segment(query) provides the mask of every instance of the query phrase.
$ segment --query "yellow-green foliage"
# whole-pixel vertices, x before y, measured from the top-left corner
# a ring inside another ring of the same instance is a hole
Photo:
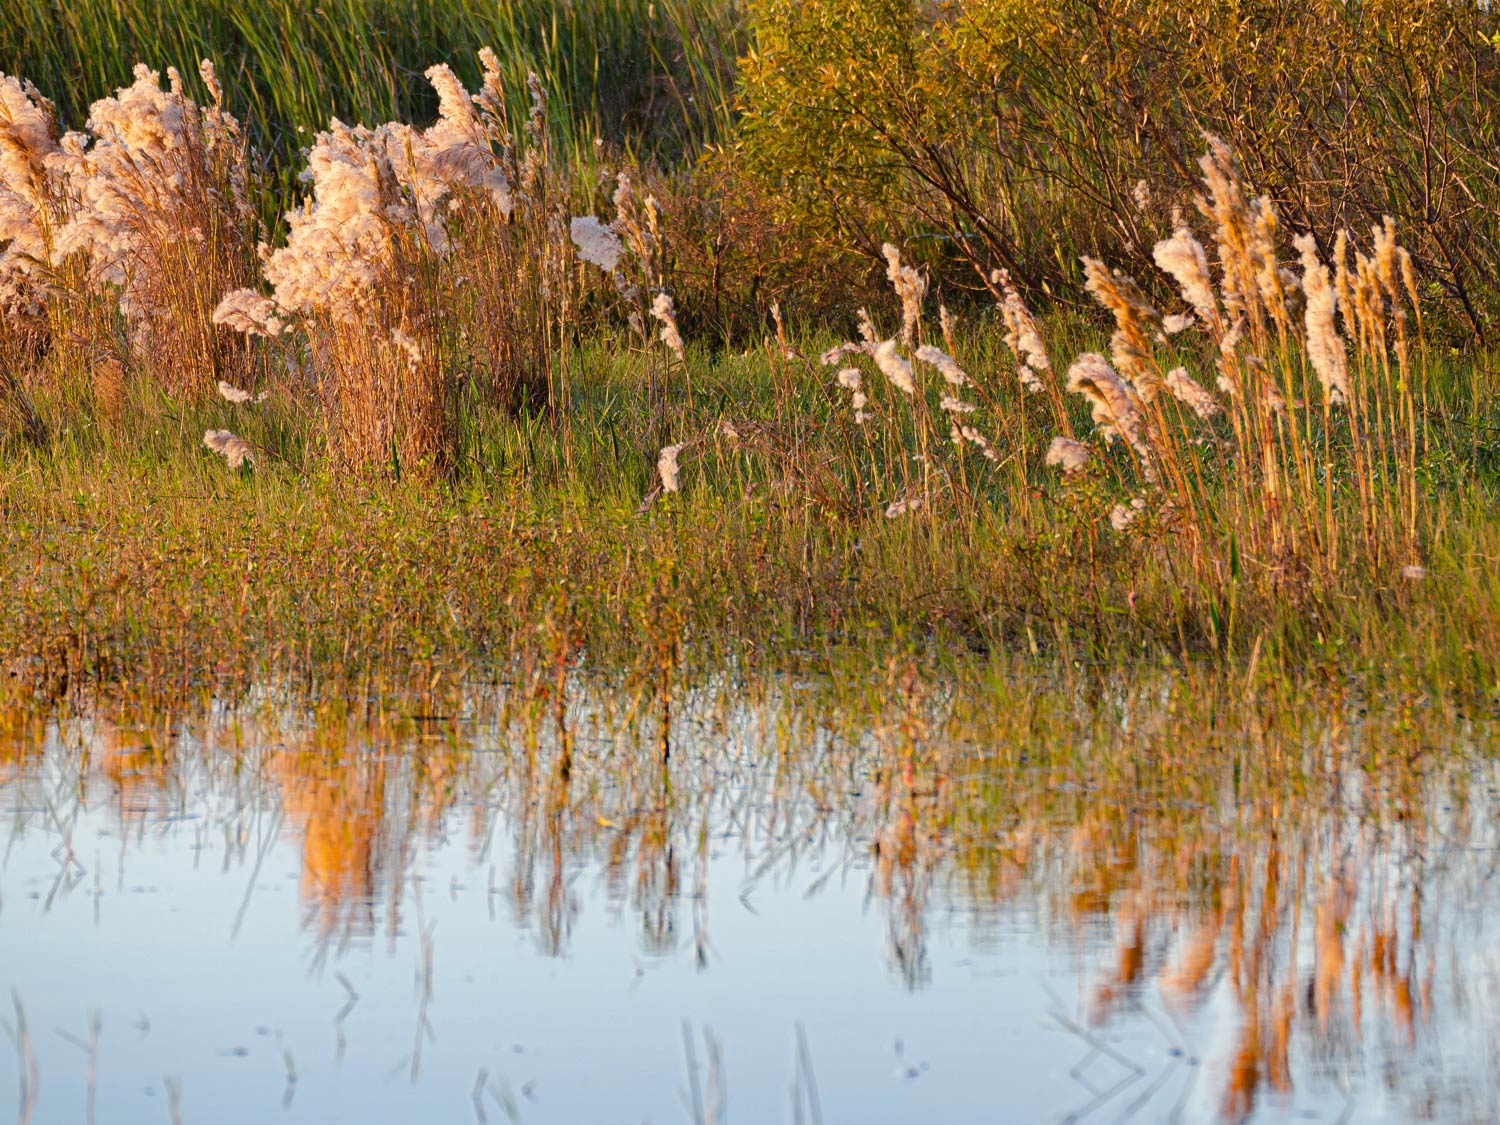
[[[1418,264],[1440,287],[1465,330],[1482,331],[1499,308],[1486,265],[1500,236],[1500,176],[1487,157],[1500,127],[1496,12],[1476,3],[1316,0],[1217,0],[1189,5],[1153,0],[995,0],[947,5],[885,0],[755,0],[749,5],[757,44],[742,66],[743,165],[752,176],[783,189],[783,205],[815,236],[804,243],[875,253],[882,237],[938,234],[953,255],[983,270],[1002,264],[1034,289],[1074,274],[1079,253],[1148,261],[1153,231],[1176,205],[1190,209],[1194,161],[1203,129],[1219,133],[1240,155],[1250,181],[1325,244],[1340,225],[1366,230],[1388,212],[1415,235]]]
[[[755,46],[741,64],[744,97],[741,136],[747,169],[781,189],[777,204],[821,229],[879,245],[879,231],[894,221],[899,197],[899,169],[888,159],[889,135],[905,92],[919,93],[927,60],[913,6],[905,0],[839,0],[805,5],[794,0],[768,0],[753,6]],[[925,97],[912,102],[920,114],[930,102]]]

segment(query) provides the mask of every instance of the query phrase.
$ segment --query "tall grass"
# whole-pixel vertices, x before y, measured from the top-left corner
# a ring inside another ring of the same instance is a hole
[[[527,114],[526,75],[537,72],[557,108],[552,121],[563,152],[587,152],[598,138],[623,146],[670,155],[691,151],[716,135],[732,91],[733,63],[742,42],[735,0],[578,0],[572,3],[481,3],[470,0],[331,0],[311,6],[291,0],[247,4],[215,0],[81,0],[61,6],[49,0],[15,0],[0,23],[0,72],[25,74],[56,97],[65,121],[77,126],[91,103],[127,81],[136,62],[193,74],[201,58],[213,58],[258,148],[285,163],[334,117],[357,123],[431,120],[438,103],[420,75],[433,62],[449,61],[471,87],[482,78],[474,58],[488,44],[500,58],[514,122]]]
[[[1461,592],[1434,592],[1439,618],[1466,604],[1490,622],[1493,598],[1471,561],[1489,548],[1478,436],[1491,408],[1426,350],[1418,266],[1389,223],[1322,241],[1253,189],[1229,145],[1214,139],[1200,165],[1201,236],[1181,212],[1139,221],[1161,275],[1153,286],[1086,255],[1080,285],[1115,321],[1107,342],[1092,321],[1032,315],[1018,275],[996,269],[979,279],[999,308],[941,300],[940,273],[891,243],[881,253],[896,305],[858,308],[858,337],[828,349],[772,304],[754,363],[707,352],[686,311],[703,291],[685,287],[660,172],[634,162],[610,183],[558,152],[545,80],[527,76],[525,120],[515,125],[506,62],[484,50],[477,95],[444,63],[426,70],[439,111],[431,123],[330,124],[309,137],[304,197],[267,238],[247,205],[258,165],[207,68],[201,104],[169,70],[166,91],[150,72],[93,107],[86,131],[63,136],[39,92],[6,80],[3,278],[19,295],[5,321],[14,367],[5,388],[17,462],[72,491],[93,462],[135,464],[140,481],[212,450],[238,475],[206,478],[217,497],[267,478],[399,496],[414,476],[439,499],[472,494],[556,525],[602,504],[617,522],[582,521],[561,562],[523,553],[519,568],[559,566],[556,579],[525,589],[527,612],[551,613],[590,568],[591,535],[625,544],[610,591],[590,609],[599,653],[626,596],[648,609],[651,649],[669,667],[693,628],[716,620],[749,642],[924,632],[979,646],[1119,655],[1120,643],[1235,660],[1265,642],[1287,653],[1315,649],[1335,623],[1369,646],[1448,572]],[[99,675],[99,658],[43,589],[31,625]],[[795,590],[764,634],[746,606]],[[1444,650],[1438,663],[1491,676],[1485,656]],[[1454,555],[1453,512],[1462,509],[1472,558]],[[721,618],[694,602],[729,599]],[[26,505],[49,503],[17,478]],[[1468,419],[1462,441],[1445,411]]]

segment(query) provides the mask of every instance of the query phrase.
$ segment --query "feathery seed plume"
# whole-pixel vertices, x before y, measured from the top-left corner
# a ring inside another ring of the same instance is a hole
[[[937,369],[946,381],[955,388],[969,385],[971,380],[958,364],[955,359],[941,349],[931,345],[923,345],[916,350],[915,358]]]
[[[1261,304],[1283,330],[1289,329],[1288,296],[1285,280],[1290,274],[1279,266],[1276,245],[1276,214],[1274,204],[1269,197],[1264,195],[1248,204],[1251,216],[1249,250]]]
[[[216,386],[221,397],[232,404],[252,404],[261,402],[267,397],[265,393],[257,395],[234,386],[223,380],[219,380]]]
[[[1058,467],[1066,475],[1080,472],[1087,466],[1091,455],[1088,446],[1059,434],[1053,438],[1046,453],[1045,462],[1048,466]]]
[[[672,298],[665,291],[657,293],[649,314],[662,325],[659,335],[662,342],[685,363],[685,348],[678,329]]]
[[[1305,325],[1308,357],[1323,386],[1329,402],[1336,405],[1346,401],[1350,393],[1346,347],[1337,330],[1335,319],[1336,302],[1327,267],[1318,260],[1315,239],[1308,233],[1293,240],[1301,256],[1303,267],[1302,287],[1306,297]]]
[[[55,108],[30,84],[0,73],[0,314],[37,316],[45,287],[44,268],[49,256],[45,231],[51,220],[48,163],[60,150]]]
[[[1399,251],[1401,273],[1408,297],[1413,310],[1419,310],[1420,304],[1416,273],[1411,254],[1403,247]]]
[[[921,305],[926,292],[926,281],[916,269],[902,265],[898,249],[889,242],[882,245],[882,253],[887,262],[887,276],[902,304],[902,327],[901,338],[903,343],[910,345],[915,327],[921,315]]]
[[[245,464],[253,464],[256,459],[253,445],[227,430],[210,430],[205,432],[203,442],[206,447],[224,457],[229,468],[238,469]]]
[[[414,371],[422,362],[423,354],[418,342],[412,337],[400,329],[392,331],[392,341],[406,356],[409,364]]]
[[[840,362],[845,355],[860,354],[873,354],[873,348],[867,344],[846,342],[830,348],[820,355],[820,362],[821,366],[832,366]]]
[[[609,225],[602,223],[596,216],[572,217],[570,224],[570,237],[581,259],[611,273],[616,269],[623,253],[623,245],[618,235]]]
[[[1171,238],[1158,242],[1153,249],[1153,258],[1158,266],[1176,281],[1183,297],[1194,310],[1207,329],[1216,330],[1220,323],[1217,301],[1213,287],[1206,252],[1201,244],[1186,226],[1179,226]]]
[[[1004,297],[1000,304],[1002,315],[1007,327],[1005,341],[1018,363],[1017,374],[1022,386],[1030,393],[1040,393],[1046,390],[1038,374],[1052,370],[1050,360],[1035,322],[1006,270],[994,270],[991,275],[992,284],[999,287]]]
[[[1209,196],[1198,200],[1199,209],[1214,222],[1219,261],[1223,274],[1222,286],[1224,305],[1230,315],[1244,314],[1256,324],[1260,323],[1259,263],[1254,247],[1256,217],[1248,203],[1244,181],[1232,149],[1220,137],[1205,133],[1208,152],[1198,161]]]
[[[1399,307],[1401,297],[1400,266],[1400,248],[1397,241],[1395,222],[1391,216],[1385,215],[1381,224],[1372,228],[1372,236],[1374,247],[1374,256],[1381,285],[1393,307]]]
[[[1110,271],[1102,261],[1085,256],[1081,259],[1085,268],[1086,288],[1102,306],[1110,310],[1116,320],[1116,329],[1111,338],[1111,356],[1116,370],[1129,381],[1142,400],[1148,403],[1154,400],[1161,382],[1151,355],[1151,339],[1160,329],[1162,318],[1132,278],[1118,271]]]
[[[962,439],[978,448],[984,458],[992,462],[998,461],[998,455],[983,434],[967,424],[958,424],[956,428],[959,435]]]
[[[1149,465],[1150,451],[1145,439],[1144,421],[1131,386],[1119,377],[1104,357],[1096,353],[1084,353],[1068,371],[1067,391],[1081,395],[1089,401],[1093,419],[1108,441],[1118,432]]]
[[[419,216],[396,198],[397,177],[387,150],[387,133],[350,127],[334,119],[328,131],[319,133],[308,153],[308,168],[303,178],[312,185],[312,197],[286,216],[289,231],[286,244],[265,256],[264,275],[273,287],[276,304],[287,312],[302,315],[326,314],[338,322],[357,323],[394,259],[394,231],[416,225]]]
[[[909,396],[914,396],[916,389],[913,370],[909,362],[902,357],[897,350],[896,341],[892,339],[880,342],[875,350],[874,357],[878,367],[892,384]]]
[[[974,405],[946,394],[940,397],[940,408],[945,412],[952,414],[965,414],[972,413],[977,409]]]
[[[424,73],[439,98],[439,118],[428,130],[416,130],[396,122],[378,129],[385,139],[388,156],[399,180],[409,188],[418,205],[420,221],[430,230],[435,246],[441,244],[439,209],[455,188],[468,188],[485,192],[503,215],[509,215],[513,207],[512,186],[474,110],[475,102],[449,66],[438,63]]]
[[[276,302],[251,289],[240,289],[229,294],[221,300],[212,315],[213,323],[245,334],[272,337],[280,335],[286,326],[279,316]]]
[[[1135,497],[1127,504],[1116,504],[1110,512],[1110,524],[1116,532],[1123,532],[1140,517],[1146,506],[1146,500],[1141,497]]]
[[[664,447],[659,452],[657,467],[659,478],[664,491],[674,493],[679,492],[678,476],[679,472],[678,457],[683,447],[682,442]]]
[[[1179,366],[1171,370],[1166,377],[1165,383],[1171,393],[1190,408],[1197,417],[1207,421],[1222,411],[1218,402],[1208,390],[1192,379],[1185,368]]]
[[[1215,363],[1219,372],[1217,383],[1219,390],[1233,398],[1238,398],[1242,393],[1238,377],[1239,349],[1243,341],[1246,319],[1241,314],[1219,341],[1219,355]]]
[[[840,370],[836,376],[839,386],[852,391],[851,404],[854,410],[855,423],[862,425],[868,418],[863,409],[868,404],[868,400],[862,388],[862,374],[859,369],[852,367],[847,367]]]

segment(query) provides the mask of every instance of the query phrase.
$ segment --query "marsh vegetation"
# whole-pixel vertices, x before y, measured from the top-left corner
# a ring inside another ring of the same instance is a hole
[[[755,889],[774,884],[774,973],[810,984],[796,950],[865,940],[858,899],[879,903],[888,980],[778,1011],[782,1067],[737,1082],[735,1037],[703,1031],[610,1073],[656,1115],[675,1113],[641,1082],[685,1065],[694,1120],[789,1112],[794,1120],[889,1111],[868,1059],[841,1044],[858,1004],[917,994],[926,1032],[979,1018],[955,981],[1017,961],[1034,985],[991,998],[1056,1031],[1045,1097],[958,1079],[931,1102],[921,1060],[896,1060],[915,1115],[1016,1101],[1026,1112],[1244,1118],[1306,1111],[1487,1120],[1494,1084],[1465,1051],[1494,1034],[1484,1022],[1492,725],[1500,691],[1493,229],[1500,198],[1492,152],[1500,19],[1481,4],[1162,5],[1154,0],[926,5],[858,0],[470,5],[341,0],[309,16],[207,0],[54,6],[29,0],[0,29],[0,782],[13,827],[0,925],[10,963],[35,962],[107,899],[97,839],[126,898],[134,862],[181,888],[188,856],[220,849],[219,889],[192,917],[230,940],[264,912],[264,948],[302,953],[324,985],[381,935],[419,970],[408,1048],[360,1056],[475,1114],[563,1120],[615,1102],[545,1103],[503,1084],[495,1045],[448,1054],[433,1022],[432,868],[484,909],[457,922],[466,977],[482,973],[483,922],[504,903],[528,967],[575,965],[576,1001],[620,936],[577,922],[597,909],[638,935],[636,957],[680,976],[650,1027],[732,1022],[754,962],[746,944],[716,955],[709,913],[756,934]],[[37,1093],[57,1067],[103,1081],[106,1055],[79,1021],[109,990],[87,973],[99,996],[65,1018],[71,1063],[35,1046],[44,997],[15,980],[21,1116],[72,1114]],[[331,1105],[346,1027],[314,1080],[278,1039],[275,1098]],[[189,1119],[198,1063],[170,1053],[110,1065],[189,1073],[151,1095]],[[299,883],[296,904],[258,905],[261,865]],[[575,1082],[554,1038],[547,1084]],[[932,920],[960,918],[974,962]],[[599,1058],[572,1007],[571,1051]],[[454,1016],[472,1032],[484,1018],[453,994]],[[391,1014],[387,957],[372,1004]]]

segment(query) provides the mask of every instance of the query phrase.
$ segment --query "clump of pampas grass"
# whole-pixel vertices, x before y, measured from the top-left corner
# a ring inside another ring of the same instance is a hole
[[[164,90],[159,73],[137,65],[132,84],[93,104],[84,131],[65,134],[44,161],[51,207],[36,209],[52,267],[48,283],[79,299],[101,291],[112,295],[124,324],[132,362],[175,396],[195,398],[211,395],[220,378],[246,382],[252,374],[249,352],[236,334],[217,328],[212,317],[216,292],[249,283],[255,277],[255,240],[258,227],[252,203],[251,160],[240,124],[223,108],[223,94],[211,64],[203,62],[199,76],[211,99],[201,106],[186,94],[181,76],[169,67]]]
[[[402,123],[351,127],[336,120],[314,140],[305,177],[312,194],[287,217],[288,239],[283,247],[260,247],[269,294],[250,288],[222,294],[213,317],[219,324],[309,356],[305,369],[324,404],[328,449],[335,462],[351,468],[389,467],[396,472],[442,473],[457,454],[457,399],[467,389],[483,400],[511,408],[546,391],[556,326],[566,323],[569,286],[566,222],[546,141],[545,101],[538,81],[532,80],[534,102],[522,153],[505,125],[498,59],[484,50],[484,87],[472,96],[444,64],[426,72],[441,104],[438,120],[424,131]]]
[[[55,108],[30,84],[0,73],[0,428],[18,430],[34,441],[40,441],[45,432],[20,375],[31,367],[49,343],[46,272],[50,256],[50,237],[55,201],[47,169],[49,160],[59,151],[59,130]]]

